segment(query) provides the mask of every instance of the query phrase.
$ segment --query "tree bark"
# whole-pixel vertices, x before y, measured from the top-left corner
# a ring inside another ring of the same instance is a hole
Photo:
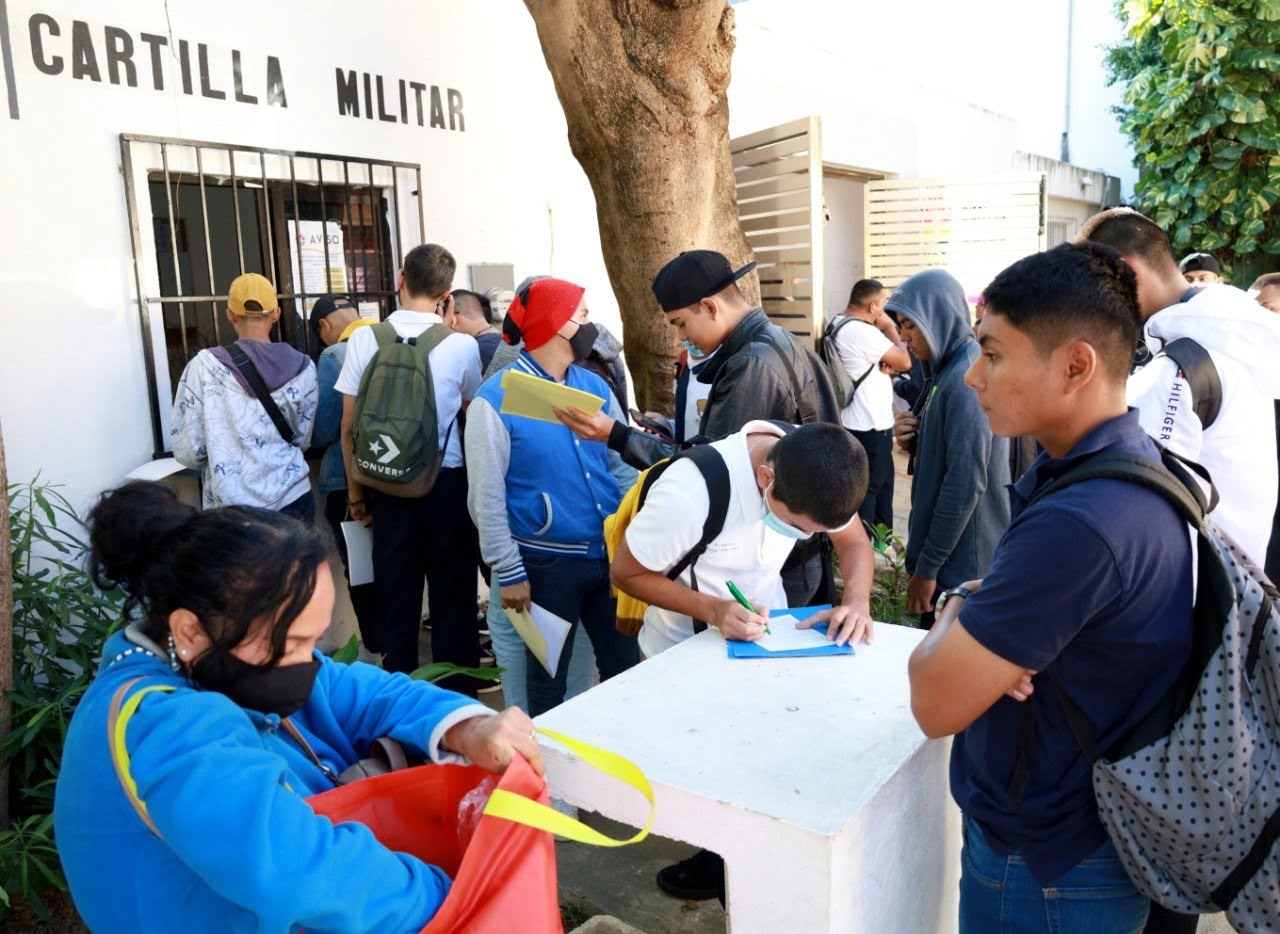
[[[11,706],[8,694],[13,685],[13,595],[12,550],[7,472],[2,428],[0,428],[0,741],[6,737],[10,728]],[[0,827],[7,827],[9,820],[9,774],[7,763],[0,762]]]
[[[734,41],[734,13],[725,0],[526,0],[568,124],[569,144],[593,188],[604,257],[623,320],[625,350],[640,408],[671,412],[673,405],[673,365],[678,344],[649,288],[655,273],[683,249],[704,248],[722,251],[737,267],[753,256],[738,221],[733,165],[729,147],[727,92]],[[754,302],[759,290],[754,274],[739,283]]]

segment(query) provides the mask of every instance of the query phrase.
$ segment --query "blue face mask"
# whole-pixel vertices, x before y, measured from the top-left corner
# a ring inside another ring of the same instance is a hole
[[[698,359],[706,356],[706,354],[700,350],[688,340],[682,340],[682,344],[692,358]]]
[[[774,483],[771,483],[766,487],[762,497],[762,519],[766,526],[785,537],[796,540],[810,539],[811,534],[788,524],[779,519],[772,511],[769,506],[770,492]]]

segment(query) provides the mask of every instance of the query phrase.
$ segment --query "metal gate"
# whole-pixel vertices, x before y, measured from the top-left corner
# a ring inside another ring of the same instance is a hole
[[[998,272],[1016,260],[1045,248],[1046,204],[1044,175],[1020,175],[985,179],[899,179],[868,182],[865,189],[866,277],[877,279],[892,289],[915,272],[940,267],[952,273],[970,294],[980,292]]]
[[[823,179],[820,119],[813,116],[731,140],[740,224],[757,261],[763,307],[772,320],[812,346],[823,328]]]
[[[277,337],[310,354],[316,340],[305,319],[317,296],[331,291],[347,294],[360,304],[362,315],[385,317],[394,307],[396,269],[407,242],[425,240],[421,168],[417,164],[122,133],[120,145],[155,455],[165,455],[170,402],[180,373],[201,349],[230,342],[236,336],[224,316],[230,282],[243,272],[259,272],[275,283],[282,308]],[[309,231],[318,236],[320,244],[310,249],[305,242]]]

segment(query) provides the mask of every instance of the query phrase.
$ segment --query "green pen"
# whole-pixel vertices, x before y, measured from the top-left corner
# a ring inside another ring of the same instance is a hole
[[[750,611],[755,613],[755,609],[733,582],[726,580],[726,584],[729,591],[739,604]],[[766,634],[772,635],[771,630],[766,622],[765,624]]]

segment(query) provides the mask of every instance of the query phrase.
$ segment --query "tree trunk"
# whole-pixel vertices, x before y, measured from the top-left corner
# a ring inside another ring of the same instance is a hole
[[[0,741],[6,737],[10,729],[11,704],[8,695],[13,683],[13,595],[12,550],[8,485],[3,434],[0,428]],[[0,762],[0,828],[8,826],[9,816],[8,771],[7,764]]]
[[[673,330],[665,323],[650,287],[653,276],[683,249],[703,248],[721,251],[737,266],[750,260],[752,254],[739,225],[728,133],[727,91],[734,45],[732,8],[723,0],[524,0],[536,24],[541,45],[567,120],[571,149],[587,175],[594,192],[604,258],[621,311],[626,355],[640,407],[671,413],[673,405],[673,367],[677,346]],[[759,286],[754,274],[739,283],[754,302]]]

